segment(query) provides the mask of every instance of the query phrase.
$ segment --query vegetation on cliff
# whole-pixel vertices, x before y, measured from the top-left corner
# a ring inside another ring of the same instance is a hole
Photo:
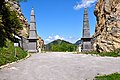
[[[10,9],[10,4],[9,4],[3,0],[0,0],[0,47],[3,47],[5,44],[6,39],[11,39],[9,40],[14,41],[14,37],[13,34],[17,34],[18,33],[18,29],[19,31],[22,27],[22,26],[18,17],[17,16],[16,12]]]
[[[16,47],[16,56],[15,53],[15,48],[13,42],[14,42],[17,40],[15,39],[13,34],[16,34],[17,35],[19,31],[20,30],[22,29],[22,25],[19,18],[18,19],[18,14],[16,13],[17,12],[11,9],[11,4],[10,4],[4,0],[0,0],[0,66],[5,64],[13,62],[23,58],[27,56],[27,53],[20,48],[18,47]],[[14,1],[16,0],[11,0]]]

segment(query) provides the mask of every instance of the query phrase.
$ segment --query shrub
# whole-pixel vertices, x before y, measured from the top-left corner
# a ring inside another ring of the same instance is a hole
[[[120,48],[119,48],[114,51],[114,52],[120,55]]]
[[[23,51],[20,47],[16,47],[16,58],[15,55],[15,47],[13,46],[13,42],[12,42],[9,40],[6,41],[6,46],[1,48],[0,49],[0,67],[2,65],[16,61],[26,57],[27,56],[27,52]]]

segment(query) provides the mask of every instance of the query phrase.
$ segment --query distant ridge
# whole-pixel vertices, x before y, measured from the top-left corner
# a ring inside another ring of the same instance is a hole
[[[79,40],[77,41],[76,41],[75,45],[77,45],[81,44],[81,42],[83,41]]]

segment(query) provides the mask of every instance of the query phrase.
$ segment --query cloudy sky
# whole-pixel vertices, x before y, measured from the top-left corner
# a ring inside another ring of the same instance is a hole
[[[28,2],[24,2],[20,3],[22,11],[26,18],[27,18],[28,22],[30,22],[30,12],[33,6],[35,10],[36,20],[36,22],[37,32],[39,36],[43,38],[46,44],[54,40],[59,39],[65,40],[70,42],[73,43],[74,43],[82,37],[83,20],[83,16],[84,8],[87,7],[88,7],[89,19],[90,29],[91,37],[94,33],[95,29],[96,19],[93,12],[94,10],[95,5],[97,1],[98,0],[28,0]]]

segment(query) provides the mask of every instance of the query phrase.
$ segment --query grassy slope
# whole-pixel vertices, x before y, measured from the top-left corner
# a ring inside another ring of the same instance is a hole
[[[113,74],[101,76],[97,76],[96,75],[95,80],[120,80],[120,74],[119,73],[115,73]]]
[[[83,52],[83,54],[87,54],[96,55],[103,56],[116,57],[120,57],[120,48],[116,49],[115,51],[111,52],[103,52],[99,53],[95,51],[85,52]]]
[[[23,51],[21,48],[17,47],[16,48],[16,58],[15,55],[15,47],[13,46],[13,42],[12,42],[8,40],[7,42],[6,40],[6,46],[2,48],[0,48],[0,67],[2,65],[16,61],[26,57],[27,56],[27,52]]]

